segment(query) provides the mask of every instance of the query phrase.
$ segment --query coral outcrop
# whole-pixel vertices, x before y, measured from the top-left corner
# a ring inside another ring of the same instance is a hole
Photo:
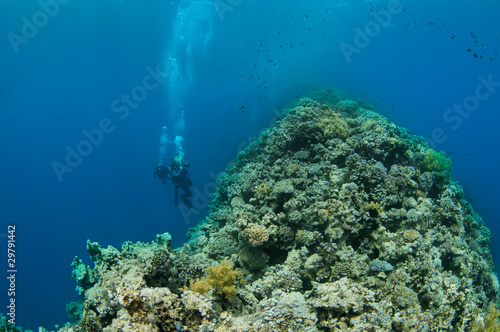
[[[78,323],[64,327],[60,331],[246,331],[469,331],[498,325],[497,303],[499,287],[489,249],[490,232],[466,200],[459,185],[449,179],[450,162],[445,156],[429,149],[423,139],[413,135],[373,111],[369,105],[322,92],[319,99],[302,99],[283,113],[283,118],[248,147],[222,175],[207,218],[189,232],[191,240],[179,249],[169,249],[169,236],[160,236],[152,243],[125,243],[120,251],[111,247],[105,249],[89,242],[88,249],[95,263],[93,268],[82,266],[78,259],[74,260],[75,280],[80,281],[84,298],[84,311]]]

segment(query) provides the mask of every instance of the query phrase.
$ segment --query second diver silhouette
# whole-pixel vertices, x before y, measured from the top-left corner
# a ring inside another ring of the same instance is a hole
[[[187,168],[191,165],[187,162],[182,160],[181,156],[177,155],[173,159],[169,166],[167,167],[160,161],[155,168],[154,173],[154,178],[158,177],[166,186],[166,179],[169,178],[174,185],[174,205],[177,206],[179,198],[179,189],[183,189],[183,193],[180,194],[180,198],[188,209],[192,208],[192,203],[187,199],[193,195],[189,187],[193,185],[193,182],[190,180]]]

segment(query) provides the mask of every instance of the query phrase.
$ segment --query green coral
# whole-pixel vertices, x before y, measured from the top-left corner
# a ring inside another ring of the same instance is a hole
[[[20,327],[17,327],[14,325],[8,322],[8,317],[3,316],[0,312],[0,331],[4,332],[21,332],[24,330]]]
[[[446,172],[450,171],[452,164],[451,159],[446,157],[445,152],[441,151],[438,153],[432,149],[428,149],[423,159],[423,169],[427,171]]]
[[[168,248],[170,248],[171,243],[172,239],[171,235],[167,232],[164,232],[166,233],[156,235],[156,240],[159,246],[165,246]]]
[[[84,309],[84,302],[82,301],[74,301],[76,302],[71,302],[66,305],[66,310],[68,314],[72,321],[79,322],[81,319],[83,315]]]
[[[87,240],[87,251],[89,254],[92,260],[95,262],[102,260],[102,248],[99,243],[95,242],[91,242],[90,240]]]
[[[83,263],[83,261],[76,256],[73,260],[71,264],[72,270],[72,278],[81,284],[75,288],[79,294],[79,295],[83,295],[86,289],[90,288],[97,282],[97,278],[96,273],[93,269]]]

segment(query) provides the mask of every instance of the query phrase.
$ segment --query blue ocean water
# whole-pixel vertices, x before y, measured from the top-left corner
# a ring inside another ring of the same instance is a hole
[[[424,136],[435,149],[445,151],[453,160],[452,178],[462,184],[467,198],[492,230],[493,250],[498,260],[500,231],[497,207],[499,180],[498,130],[500,99],[500,24],[497,18],[500,4],[494,1],[319,1],[204,0],[182,1],[87,1],[55,0],[25,1],[4,0],[0,4],[0,141],[0,209],[1,313],[8,313],[7,226],[15,225],[16,281],[15,285],[16,323],[32,330],[41,325],[49,328],[68,321],[65,304],[79,299],[69,266],[76,254],[90,264],[85,248],[87,239],[119,248],[124,241],[153,241],[157,233],[170,232],[177,247],[187,240],[186,231],[204,218],[217,176],[238,153],[277,118],[278,110],[304,92],[320,88],[341,89],[376,106],[375,110],[418,135]],[[191,163],[190,172],[193,185],[193,209],[173,205],[173,188],[153,179],[153,169],[159,159],[161,127],[166,125],[170,143],[165,146],[165,163],[175,155],[174,136],[183,136],[184,159]]]

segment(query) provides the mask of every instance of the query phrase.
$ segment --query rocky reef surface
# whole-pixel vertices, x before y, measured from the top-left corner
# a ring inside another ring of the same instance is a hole
[[[237,160],[221,175],[208,217],[189,232],[190,240],[179,249],[171,249],[169,234],[161,234],[151,243],[124,243],[120,250],[88,241],[87,249],[96,266],[85,266],[77,257],[73,263],[73,275],[84,298],[83,304],[71,304],[67,309],[77,322],[62,327],[59,331],[89,332],[186,331],[305,331],[483,331],[498,327],[493,305],[497,303],[499,291],[498,279],[493,273],[489,230],[465,199],[461,187],[450,179],[451,162],[445,156],[430,149],[422,139],[397,126],[362,102],[345,99],[325,92],[312,98],[304,98],[285,111],[282,118],[237,156]]]

